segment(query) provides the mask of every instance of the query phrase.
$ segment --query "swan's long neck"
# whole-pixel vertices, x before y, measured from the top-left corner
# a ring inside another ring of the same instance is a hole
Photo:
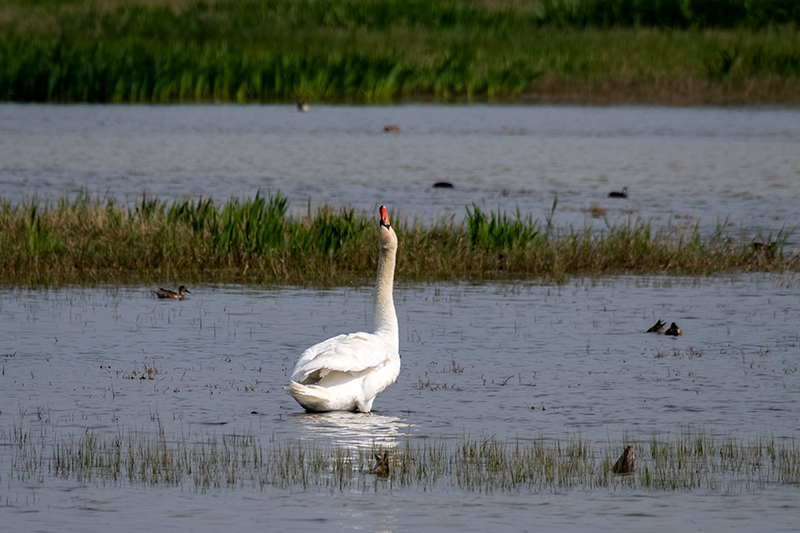
[[[396,249],[381,249],[378,264],[374,306],[374,322],[375,334],[381,337],[398,352],[399,349],[399,338],[398,323],[393,298],[393,284],[396,256]]]

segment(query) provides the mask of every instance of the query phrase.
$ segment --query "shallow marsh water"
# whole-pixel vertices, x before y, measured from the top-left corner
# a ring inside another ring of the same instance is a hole
[[[798,530],[798,487],[779,484],[671,491],[616,488],[474,492],[443,485],[432,490],[392,487],[382,482],[340,490],[323,487],[198,488],[189,480],[170,487],[115,481],[15,477],[14,431],[45,436],[48,442],[91,435],[106,438],[132,433],[193,441],[239,434],[254,435],[261,443],[294,442],[365,449],[398,447],[406,440],[456,443],[463,437],[530,440],[579,438],[598,447],[622,448],[624,443],[690,431],[748,439],[771,436],[780,441],[799,437],[800,303],[796,277],[746,275],[703,279],[627,277],[576,280],[562,284],[409,285],[396,287],[403,362],[399,380],[376,399],[373,414],[305,414],[282,389],[302,349],[334,334],[370,328],[371,290],[367,287],[330,289],[197,285],[186,302],[159,301],[143,286],[69,287],[58,289],[0,289],[0,518],[3,530],[52,531],[218,530],[223,529],[317,530],[321,529],[522,531],[527,530]],[[777,108],[697,108],[501,106],[315,106],[301,114],[291,106],[69,106],[1,104],[0,109],[0,196],[16,203],[31,197],[53,200],[82,191],[134,204],[143,193],[168,201],[184,196],[226,198],[281,190],[294,214],[319,204],[345,205],[371,212],[383,202],[409,218],[461,217],[470,203],[545,219],[557,194],[556,226],[604,228],[603,212],[611,224],[640,217],[657,227],[698,224],[704,234],[724,223],[735,238],[765,237],[796,225],[800,197],[800,110]],[[675,338],[642,333],[659,318],[678,323],[685,335]],[[628,186],[628,200],[607,199],[607,192]],[[438,180],[453,182],[454,190],[432,189]],[[399,124],[400,133],[383,133],[387,124]]]
[[[714,108],[523,106],[477,105],[313,106],[309,113],[298,113],[293,106],[88,106],[0,105],[0,195],[17,203],[28,198],[53,199],[85,192],[135,204],[143,193],[168,201],[183,197],[212,197],[219,201],[277,190],[289,198],[292,213],[304,213],[309,204],[344,205],[371,212],[384,203],[405,216],[429,221],[451,216],[460,219],[473,202],[486,209],[502,209],[544,220],[557,194],[559,202],[553,221],[558,226],[604,228],[606,219],[612,224],[640,218],[659,227],[698,224],[703,234],[713,232],[720,224],[737,237],[767,236],[798,225],[796,205],[800,204],[800,110],[793,108]],[[628,200],[607,198],[607,193],[628,186]],[[436,181],[452,182],[454,189],[432,189]],[[399,125],[400,133],[383,133],[384,125]]]
[[[377,398],[372,415],[343,413],[308,415],[282,389],[300,352],[314,342],[341,332],[370,329],[371,290],[360,287],[325,290],[242,286],[193,286],[191,298],[183,302],[154,300],[149,287],[78,287],[41,291],[5,288],[0,294],[0,406],[0,432],[21,428],[36,434],[113,436],[128,431],[155,434],[162,428],[168,440],[250,433],[264,442],[292,441],[369,449],[399,445],[405,438],[455,441],[466,436],[524,440],[580,438],[592,444],[622,446],[625,440],[647,441],[654,434],[677,435],[691,427],[718,436],[793,438],[800,432],[800,373],[797,279],[751,274],[730,279],[620,278],[572,281],[563,285],[515,284],[398,286],[395,294],[401,330],[402,369],[398,381]],[[452,488],[430,491],[373,486],[342,491],[302,486],[199,490],[188,481],[177,487],[149,487],[121,482],[75,482],[45,475],[43,481],[21,481],[11,476],[12,450],[0,447],[0,495],[4,520],[12,529],[47,530],[62,526],[100,529],[110,520],[145,530],[165,519],[180,528],[211,531],[231,524],[309,530],[317,527],[398,530],[438,528],[528,530],[541,526],[596,530],[593,516],[603,515],[636,529],[750,529],[768,522],[773,530],[795,530],[800,509],[796,486],[683,491],[611,489],[475,493]],[[678,338],[643,333],[658,318],[677,322],[685,333]]]

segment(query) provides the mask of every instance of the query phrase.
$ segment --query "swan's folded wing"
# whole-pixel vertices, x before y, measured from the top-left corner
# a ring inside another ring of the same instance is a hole
[[[319,378],[332,371],[355,373],[379,366],[385,362],[389,355],[389,349],[381,339],[373,334],[362,332],[339,336],[329,339],[311,347],[303,353],[294,370],[291,380],[301,383],[317,372]]]

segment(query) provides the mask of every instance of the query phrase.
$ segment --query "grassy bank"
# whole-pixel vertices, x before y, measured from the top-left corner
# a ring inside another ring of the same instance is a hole
[[[54,436],[52,431],[37,437],[16,426],[10,433],[0,432],[0,447],[11,455],[10,480],[46,485],[53,478],[88,483],[123,485],[183,486],[197,490],[209,488],[326,487],[333,491],[400,489],[427,490],[446,488],[482,492],[530,490],[609,489],[621,488],[664,491],[702,489],[737,493],[800,483],[800,448],[794,439],[758,438],[747,442],[734,436],[716,437],[706,432],[687,432],[674,436],[655,435],[648,441],[632,442],[637,462],[633,471],[619,476],[612,468],[624,445],[620,444],[597,447],[577,436],[566,440],[500,441],[492,437],[480,439],[462,437],[454,441],[407,438],[387,453],[385,467],[374,474],[373,450],[359,448],[319,446],[312,443],[271,441],[266,447],[252,434],[233,434],[224,436],[166,437],[162,428],[157,436],[120,430],[118,436],[103,438],[89,432],[78,436]]]
[[[288,217],[286,200],[279,195],[216,203],[211,200],[179,200],[171,203],[145,198],[134,207],[118,206],[114,201],[83,197],[51,203],[30,202],[20,205],[0,201],[0,284],[47,284],[113,282],[229,282],[338,284],[353,281],[369,281],[374,275],[377,258],[377,222],[370,216],[345,209],[322,208],[299,217]],[[719,230],[712,236],[701,236],[695,228],[654,228],[650,224],[633,221],[599,231],[551,228],[548,221],[535,220],[528,216],[485,211],[471,205],[463,224],[445,220],[428,224],[402,222],[402,217],[393,217],[400,242],[396,277],[401,280],[562,279],[569,275],[636,274],[661,273],[680,275],[702,275],[731,272],[798,270],[797,254],[783,252],[787,233],[780,234],[769,249],[756,249],[752,242],[741,242]]]
[[[527,2],[488,0],[397,1],[393,0],[294,0],[182,1],[139,0],[100,2],[77,0],[67,3],[51,1],[0,0],[0,100],[22,101],[87,102],[265,101],[383,102],[428,99],[697,103],[744,103],[777,102],[800,103],[800,7],[788,0],[665,0],[656,3],[631,0],[534,0]]]

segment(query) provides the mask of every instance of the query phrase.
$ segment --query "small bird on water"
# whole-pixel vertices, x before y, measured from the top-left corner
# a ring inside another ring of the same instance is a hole
[[[309,106],[304,99],[302,99],[298,101],[297,106],[297,110],[300,112],[308,112],[310,108]]]
[[[152,291],[158,298],[167,299],[185,300],[185,293],[192,293],[185,286],[181,285],[177,292],[171,290],[160,288],[156,291]]]
[[[682,335],[682,330],[675,324],[677,323],[672,322],[669,328],[665,331],[665,335],[675,336],[679,336]]]
[[[665,330],[665,326],[666,324],[660,318],[654,325],[647,330],[648,333],[652,332],[660,334],[663,334]]]
[[[621,192],[617,191],[613,191],[608,194],[608,197],[613,198],[627,198],[627,187],[623,187]]]
[[[377,462],[376,466],[367,472],[371,474],[375,474],[379,477],[388,477],[389,473],[389,464],[388,451],[385,451],[382,457],[378,452],[373,452]]]
[[[612,471],[616,474],[625,474],[632,473],[635,468],[635,455],[632,446],[628,445],[618,460],[613,466]]]

